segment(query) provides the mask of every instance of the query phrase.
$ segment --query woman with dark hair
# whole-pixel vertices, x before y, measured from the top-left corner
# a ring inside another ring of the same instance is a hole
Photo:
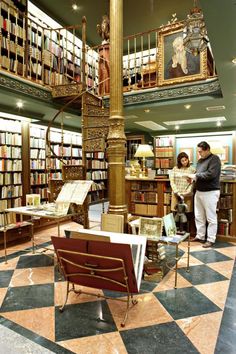
[[[192,185],[187,180],[188,175],[195,173],[195,169],[190,166],[189,156],[185,152],[181,152],[177,157],[177,165],[172,170],[170,174],[170,182],[172,190],[171,207],[171,211],[176,211],[176,206],[181,198],[187,206],[187,211],[192,213],[193,208]]]

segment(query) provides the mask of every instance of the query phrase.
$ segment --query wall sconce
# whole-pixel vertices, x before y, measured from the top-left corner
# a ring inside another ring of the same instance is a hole
[[[154,155],[154,154],[150,145],[146,144],[139,144],[138,148],[134,156],[136,158],[142,158],[142,168],[141,177],[147,177],[146,165],[145,158],[149,157],[153,157]]]

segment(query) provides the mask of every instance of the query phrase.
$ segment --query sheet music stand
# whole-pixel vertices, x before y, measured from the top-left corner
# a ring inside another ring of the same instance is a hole
[[[61,270],[67,282],[67,291],[65,301],[60,310],[62,312],[67,302],[69,292],[73,291],[78,294],[84,293],[85,294],[93,295],[107,299],[111,299],[126,302],[126,311],[121,326],[124,327],[128,316],[128,312],[131,306],[136,304],[137,300],[133,299],[133,294],[137,294],[138,290],[131,251],[131,248],[129,244],[112,243],[108,242],[91,240],[58,238],[59,237],[51,237],[58,259]],[[99,289],[103,289],[126,293],[126,299],[113,298],[90,293],[79,290],[75,290],[75,285],[79,285]]]

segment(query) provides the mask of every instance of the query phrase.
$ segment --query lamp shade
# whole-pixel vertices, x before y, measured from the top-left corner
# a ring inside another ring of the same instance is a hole
[[[138,148],[134,156],[135,158],[138,157],[142,157],[144,158],[149,157],[153,157],[154,155],[154,154],[150,145],[146,144],[139,144]]]

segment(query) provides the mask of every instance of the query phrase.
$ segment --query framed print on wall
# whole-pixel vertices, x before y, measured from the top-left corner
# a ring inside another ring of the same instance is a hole
[[[205,50],[196,56],[186,51],[183,44],[183,23],[175,23],[170,25],[164,26],[160,29],[158,36],[158,65],[159,69],[158,80],[159,86],[178,83],[183,83],[196,80],[205,79],[207,78],[207,50]]]
[[[179,148],[179,153],[184,152],[188,155],[189,159],[189,162],[192,163],[193,163],[193,148],[185,147],[187,148],[182,147],[184,148]]]

